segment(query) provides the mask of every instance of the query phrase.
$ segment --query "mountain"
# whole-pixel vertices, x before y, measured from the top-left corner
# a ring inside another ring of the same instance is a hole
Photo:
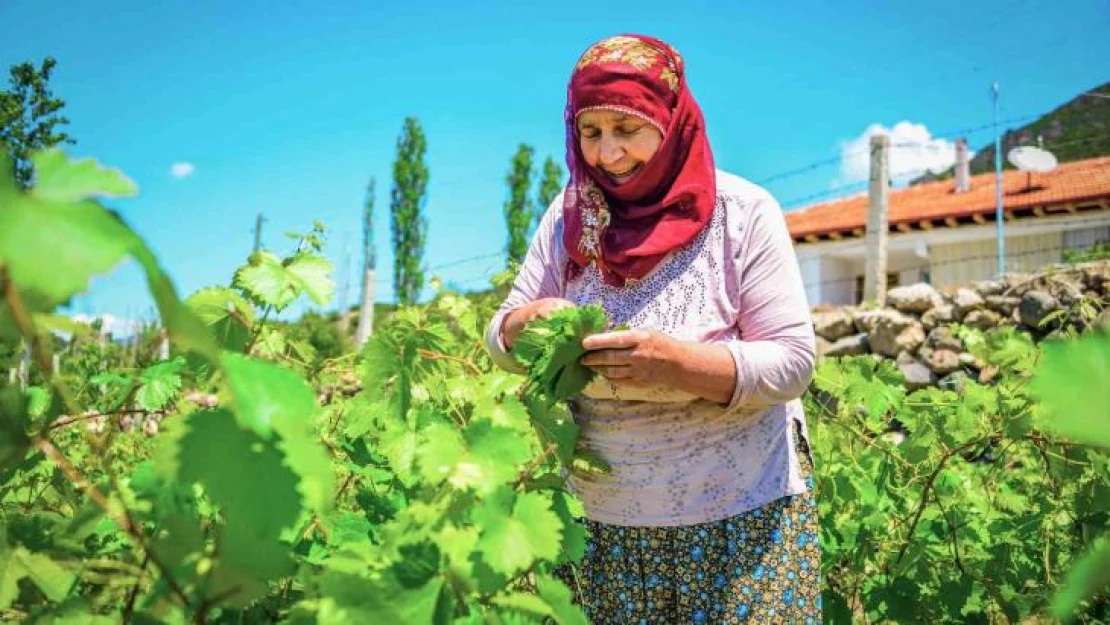
[[[1059,162],[1076,161],[1110,154],[1110,81],[1083,93],[1035,121],[1017,129],[1005,131],[1002,138],[1003,169],[1014,169],[1004,158],[1011,148],[1023,145],[1038,145],[1038,137],[1043,141],[1042,147],[1055,155]],[[993,171],[994,167],[994,141],[980,148],[969,163],[972,175]],[[910,185],[951,178],[955,173],[952,168],[940,174],[927,174],[912,181]]]

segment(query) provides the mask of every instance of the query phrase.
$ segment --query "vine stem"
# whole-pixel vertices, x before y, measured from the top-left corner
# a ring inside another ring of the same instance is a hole
[[[125,506],[122,513],[114,511],[104,494],[86,479],[64,454],[59,451],[48,438],[39,438],[34,445],[54,462],[70,481],[83,491],[117,526],[136,541],[143,550],[146,556],[157,568],[171,590],[185,606],[189,606],[189,598],[173,576],[169,567],[156,555],[147,542],[140,528],[133,520]]]
[[[936,467],[926,480],[922,495],[913,519],[908,529],[905,542],[899,551],[894,562],[894,567],[900,563],[912,542],[914,532],[927,504],[931,490],[937,478],[950,459],[965,450],[983,442],[982,439],[968,442],[945,453]]]
[[[166,414],[164,410],[129,409],[104,412],[91,412],[79,415],[63,415],[54,421],[49,426],[49,430],[59,429],[78,422],[99,417],[114,417],[126,415],[135,414],[146,416],[151,415],[162,415]]]
[[[544,449],[543,453],[535,458],[524,468],[520,472],[516,481],[513,486],[513,491],[521,487],[530,475],[557,451],[557,443],[552,442]]]
[[[122,513],[113,510],[105,495],[89,481],[80,472],[43,432],[32,438],[32,445],[46,455],[66,476],[76,486],[80,489],[123,531],[135,540],[158,569],[171,591],[186,606],[190,605],[188,596],[174,578],[170,570],[150,548],[138,525],[134,523],[127,508],[121,504]],[[69,389],[59,378],[54,370],[51,356],[35,331],[32,320],[6,267],[0,266],[0,289],[16,324],[24,338],[30,342],[37,367],[47,376],[51,385],[59,394],[67,411],[74,415],[82,412]]]
[[[150,561],[150,555],[147,551],[141,564],[139,573],[136,578],[136,580],[129,592],[123,613],[121,619],[123,623],[130,623],[133,613],[134,607],[142,581],[143,576]]]
[[[271,305],[267,305],[264,309],[261,317],[257,323],[256,329],[253,333],[250,343],[244,347],[243,353],[249,355],[260,337],[263,328],[273,307]]]
[[[417,348],[417,354],[423,358],[431,360],[445,360],[458,363],[466,366],[471,373],[480,376],[485,373],[473,363],[467,359],[422,348]]]

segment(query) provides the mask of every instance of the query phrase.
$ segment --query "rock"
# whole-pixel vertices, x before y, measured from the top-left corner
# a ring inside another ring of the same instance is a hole
[[[893,307],[901,312],[914,313],[923,313],[944,303],[939,293],[931,285],[924,283],[918,283],[911,285],[896,287],[887,292],[887,305]]]
[[[955,313],[955,307],[951,304],[942,304],[942,305],[930,310],[923,314],[921,320],[926,329],[930,330],[943,324],[951,323],[956,320]]]
[[[963,342],[946,326],[941,326],[930,331],[925,341],[925,345],[934,350],[950,350],[959,353],[963,348]]]
[[[966,315],[972,311],[984,308],[985,302],[983,298],[973,290],[965,288],[959,288],[953,298],[954,312],[957,319],[963,319]]]
[[[1020,297],[1024,292],[1033,288],[1032,274],[1024,273],[1007,273],[997,279],[1006,287],[1001,293],[991,293],[1002,295],[1011,295]]]
[[[880,319],[891,316],[902,316],[895,311],[883,309],[875,310],[857,310],[852,312],[853,322],[858,332],[864,332],[869,334],[873,332]]]
[[[842,311],[818,312],[811,315],[814,323],[815,333],[831,342],[854,333],[855,329],[851,315],[841,310]]]
[[[1110,289],[1110,261],[1102,261],[1090,264],[1091,265],[1083,264],[1081,271],[1082,278],[1087,288],[1098,293],[1106,294]]]
[[[911,356],[906,355],[896,360],[896,365],[902,373],[905,379],[905,386],[910,392],[936,384],[938,377],[927,366]]]
[[[972,354],[967,352],[961,352],[958,357],[961,366],[973,368],[978,370],[984,368],[985,364],[984,362]]]
[[[990,310],[974,310],[967,315],[963,321],[964,325],[983,330],[987,330],[995,328],[999,326],[1002,320],[998,314]]]
[[[1100,313],[1092,322],[1089,329],[1098,330],[1110,333],[1110,307],[1108,307],[1103,309]]]
[[[993,295],[1001,295],[1007,288],[1007,284],[999,280],[983,280],[972,283],[972,289],[982,297],[987,297]]]
[[[818,334],[815,338],[815,350],[816,358],[822,358],[826,356],[831,343]]]
[[[1042,321],[1052,312],[1059,308],[1059,303],[1052,295],[1043,291],[1029,291],[1022,295],[1018,309],[1021,321],[1025,325],[1035,329],[1040,329]]]
[[[939,375],[944,375],[960,369],[959,352],[948,349],[937,349],[930,351],[925,363],[931,371]]]
[[[1021,299],[1017,297],[1009,296],[987,296],[986,303],[987,308],[996,312],[1005,317],[1010,317],[1015,309],[1019,306]]]
[[[893,312],[878,319],[869,337],[872,352],[890,357],[894,357],[903,351],[914,352],[924,343],[925,337],[924,329],[920,321],[897,312]]]
[[[998,367],[994,365],[987,365],[979,371],[979,382],[982,384],[987,384],[994,380],[999,375],[1000,371]]]
[[[970,378],[966,372],[957,370],[943,377],[937,382],[937,386],[943,389],[958,392],[962,391]]]
[[[836,356],[859,355],[870,353],[870,346],[867,333],[859,333],[854,335],[842,338],[830,345],[825,353],[826,356]]]

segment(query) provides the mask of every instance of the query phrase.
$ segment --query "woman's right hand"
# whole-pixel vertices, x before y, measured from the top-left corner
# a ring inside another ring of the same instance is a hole
[[[546,318],[556,311],[576,306],[571,302],[561,298],[542,298],[533,301],[512,311],[503,321],[501,330],[503,343],[507,349],[511,350],[513,342],[528,323],[535,318]]]

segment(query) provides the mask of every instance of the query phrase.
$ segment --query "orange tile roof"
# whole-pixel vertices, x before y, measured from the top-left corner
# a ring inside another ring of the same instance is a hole
[[[1073,203],[1087,203],[1110,199],[1110,156],[1060,164],[1053,172],[1032,174],[1029,189],[1026,172],[1003,171],[1004,209],[1008,211]],[[892,228],[900,223],[916,224],[922,221],[966,218],[980,215],[993,218],[996,208],[995,173],[973,175],[970,190],[963,193],[954,193],[954,180],[927,183],[890,191],[888,222]],[[866,193],[787,212],[785,216],[792,238],[797,241],[810,237],[838,233],[849,235],[854,229],[866,227],[868,198]]]

